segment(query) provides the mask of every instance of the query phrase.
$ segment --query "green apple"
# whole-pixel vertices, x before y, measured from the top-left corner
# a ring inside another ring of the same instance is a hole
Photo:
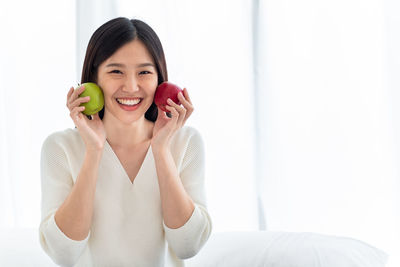
[[[81,85],[85,87],[85,89],[79,96],[79,97],[83,97],[90,96],[90,100],[87,102],[80,104],[80,106],[85,106],[85,110],[82,112],[86,115],[92,115],[98,113],[104,106],[104,96],[102,91],[98,85],[94,83],[90,82],[88,82]]]

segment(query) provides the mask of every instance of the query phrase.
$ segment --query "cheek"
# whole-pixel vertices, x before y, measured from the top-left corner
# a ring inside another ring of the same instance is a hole
[[[113,93],[109,86],[102,84],[104,85],[100,88],[102,88],[105,100],[106,102],[111,96],[112,98]]]
[[[111,80],[103,79],[98,81],[98,84],[101,88],[102,89],[105,96],[112,96],[116,90],[115,88],[118,88],[115,82],[114,82]]]
[[[115,91],[111,85],[102,83],[103,87],[99,86],[102,88],[104,97],[105,105],[112,105],[114,102],[115,101],[114,96]]]
[[[145,81],[146,83],[146,87],[148,90],[150,94],[151,92],[154,96],[154,94],[156,90],[158,85],[158,80],[156,76],[156,78],[152,77],[153,78],[150,78]]]

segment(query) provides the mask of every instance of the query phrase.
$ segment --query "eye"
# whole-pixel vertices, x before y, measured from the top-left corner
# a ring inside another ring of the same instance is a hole
[[[109,73],[118,73],[116,74],[121,73],[123,73],[118,70],[113,70]]]
[[[138,74],[151,74],[151,72],[147,71],[142,71]]]

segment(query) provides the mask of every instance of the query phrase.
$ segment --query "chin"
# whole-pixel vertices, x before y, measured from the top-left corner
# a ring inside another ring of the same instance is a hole
[[[144,118],[145,112],[142,112],[138,110],[135,111],[130,113],[131,112],[126,112],[122,110],[116,110],[118,111],[113,110],[111,111],[106,109],[104,115],[105,118],[107,112],[110,116],[115,118],[113,119],[119,121],[123,124],[126,125],[130,125]]]
[[[140,114],[135,114],[130,116],[122,115],[117,117],[119,121],[121,121],[123,124],[130,125],[144,118],[144,113]]]

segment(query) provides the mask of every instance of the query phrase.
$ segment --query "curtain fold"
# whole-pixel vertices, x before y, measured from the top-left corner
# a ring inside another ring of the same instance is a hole
[[[66,95],[75,78],[75,30],[72,30],[75,25],[75,3],[67,0],[60,1],[40,0],[16,2],[4,1],[0,3],[0,25],[3,39],[0,43],[1,63],[0,90],[0,207],[2,214],[0,218],[0,227],[37,227],[40,221],[40,150],[42,142],[49,133],[70,125],[65,105]]]
[[[394,257],[399,249],[399,209],[398,136],[398,105],[391,103],[399,99],[397,71],[399,64],[397,31],[400,24],[398,18],[399,5],[393,1],[370,1],[366,2],[348,1],[324,2],[313,0],[299,2],[291,0],[280,1],[259,0],[258,45],[261,49],[257,55],[256,86],[261,91],[257,97],[259,109],[260,143],[263,153],[261,167],[263,200],[269,230],[306,231],[354,237],[385,250]]]
[[[398,253],[400,250],[400,230],[398,226],[400,225],[400,172],[399,166],[400,158],[400,105],[400,79],[399,75],[400,69],[400,38],[399,34],[400,24],[400,18],[398,15],[400,11],[400,4],[398,1],[390,0],[383,1],[384,13],[384,24],[385,28],[384,33],[385,46],[384,47],[385,53],[383,53],[385,70],[384,73],[384,78],[385,92],[389,100],[388,105],[389,114],[388,118],[392,124],[392,133],[391,137],[392,147],[394,180],[392,182],[392,191],[390,195],[393,199],[393,207],[391,219],[395,230],[391,233],[393,237],[393,241],[389,243],[388,250],[391,254],[390,263],[387,267],[400,266],[400,254]],[[386,229],[386,232],[390,232],[391,229]]]
[[[265,77],[265,66],[263,54],[265,43],[264,44],[262,8],[260,0],[253,0],[252,13],[252,42],[253,80],[253,96],[254,118],[254,126],[255,124],[254,133],[254,165],[255,175],[254,183],[257,203],[258,225],[258,230],[267,230],[267,224],[264,205],[263,190],[264,179],[266,178],[264,164],[266,156],[266,149],[264,141],[265,139],[265,128],[266,124],[262,122],[266,114],[264,102],[265,100],[264,95],[266,90],[268,90],[263,82],[263,78]]]
[[[87,0],[83,1],[79,0],[75,0],[76,2],[76,61],[76,68],[77,72],[76,79],[80,84],[84,58],[85,58],[86,49],[91,36],[95,30],[107,21],[118,16],[117,9],[117,1],[99,0]]]

